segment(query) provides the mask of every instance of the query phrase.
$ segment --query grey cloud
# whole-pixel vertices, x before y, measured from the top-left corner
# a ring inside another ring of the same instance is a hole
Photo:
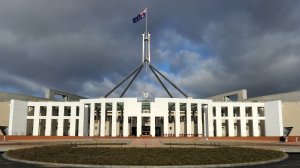
[[[147,5],[149,12],[149,29],[151,33],[152,63],[159,68],[184,90],[194,97],[206,97],[222,92],[245,88],[249,90],[249,95],[253,96],[299,89],[298,68],[300,64],[299,12],[300,4],[297,0],[280,1],[276,0],[258,1],[223,0],[203,1],[192,0],[186,1],[141,1],[137,0],[127,1],[118,0],[108,1],[40,1],[26,0],[22,1],[0,1],[0,68],[2,75],[0,79],[0,90],[12,90],[40,96],[45,87],[60,89],[91,97],[101,97],[141,63],[141,34],[145,28],[144,21],[137,24],[131,23],[131,19]],[[125,95],[130,96],[140,95],[146,87],[156,96],[167,96],[153,76],[147,77],[147,73],[141,75]],[[117,91],[114,96],[119,95],[121,91]]]

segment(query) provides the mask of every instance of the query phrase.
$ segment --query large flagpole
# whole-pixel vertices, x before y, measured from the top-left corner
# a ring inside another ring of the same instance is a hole
[[[147,23],[148,11],[147,6],[146,9],[146,35],[148,35],[147,28]]]
[[[148,39],[149,41],[148,36],[147,28],[148,22],[147,24],[148,20],[147,22],[148,15],[148,11],[147,7],[145,8],[146,12],[146,23],[145,24],[146,30],[145,34],[147,41],[146,45],[148,45],[148,41],[149,43]],[[146,49],[146,54],[145,54],[148,59],[148,46],[146,46],[147,50]],[[147,63],[148,63],[146,60],[146,65],[145,70],[147,74]]]

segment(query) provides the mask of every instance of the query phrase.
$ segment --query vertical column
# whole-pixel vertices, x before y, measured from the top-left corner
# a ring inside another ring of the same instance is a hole
[[[95,103],[91,103],[90,106],[90,115],[89,122],[90,120],[89,129],[89,136],[94,136],[94,131],[95,123],[95,119],[94,121],[95,117],[94,118],[95,114]]]
[[[178,137],[179,137],[180,133],[180,104],[179,102],[175,102],[175,136]]]
[[[245,106],[244,104],[240,106],[240,112],[241,120],[240,118],[241,126],[241,136],[243,137],[247,136],[246,123],[245,107]]]
[[[47,118],[46,119],[46,125],[45,132],[45,136],[51,136],[51,126],[52,112],[52,106],[48,105],[47,104],[46,114]]]
[[[203,104],[199,103],[197,105],[197,126],[198,136],[203,136],[202,133],[203,132],[202,127],[202,107],[201,109],[202,105]]]
[[[142,133],[141,126],[142,124],[141,115],[137,115],[136,118],[137,116],[137,137],[141,137],[140,136]]]
[[[128,116],[126,112],[124,110],[124,113],[123,118],[124,116],[123,121],[123,135],[124,137],[128,137]]]
[[[84,105],[84,109],[83,114],[84,117],[83,118],[84,122],[83,120],[83,136],[87,136],[89,135],[89,131],[87,130],[89,130],[89,126],[88,122],[89,120],[88,116],[91,109],[89,108],[90,104],[86,104],[87,106]]]
[[[76,124],[76,105],[72,104],[74,105],[71,105],[71,109],[70,124],[70,136],[75,136]]]
[[[34,114],[33,129],[33,136],[38,136],[39,134],[39,129],[40,125],[39,122],[39,118],[40,106],[38,105],[36,106],[35,106],[34,110]]]
[[[63,136],[63,128],[64,124],[63,126],[64,118],[64,107],[63,105],[59,105],[59,113],[58,117],[59,115],[58,120],[58,125],[57,132],[57,136]]]
[[[212,137],[214,135],[213,131],[214,133],[213,126],[213,119],[212,106],[211,104],[207,104],[206,114],[205,118],[206,122],[206,129],[207,135],[208,137]]]
[[[258,125],[259,127],[258,122],[258,113],[257,106],[252,106],[252,110],[253,122],[252,121],[253,125],[253,136],[259,136],[259,132]]]
[[[216,129],[215,127],[216,131],[216,136],[218,137],[222,136],[222,125],[221,110],[221,106],[216,106]]]
[[[116,102],[112,102],[112,124],[111,122],[112,126],[112,131],[111,129],[112,133],[112,137],[115,137],[116,135],[116,127],[117,117],[116,119],[117,113],[116,115],[117,111],[117,103]]]
[[[233,111],[233,107],[234,106],[230,105],[228,107],[228,125],[229,137],[235,136],[234,135],[234,120]]]
[[[155,137],[155,116],[152,112],[152,114],[149,115],[151,115],[150,118],[150,133],[152,137]]]
[[[85,132],[84,134],[84,104],[81,104],[79,108],[79,124],[78,122],[79,126],[78,131],[78,136],[84,136]]]
[[[186,103],[186,115],[187,129],[185,130],[187,130],[186,134],[188,135],[186,136],[191,136],[191,103]]]
[[[165,116],[164,114],[164,130],[163,128],[164,132],[164,136],[168,136],[169,132],[169,125],[168,112],[167,112]]]
[[[106,106],[105,102],[102,102],[101,105],[101,116],[100,131],[100,136],[103,137],[105,136],[105,125],[106,111],[106,107],[104,106]]]

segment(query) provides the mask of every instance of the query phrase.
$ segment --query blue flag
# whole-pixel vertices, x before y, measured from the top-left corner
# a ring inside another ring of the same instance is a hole
[[[138,16],[134,18],[133,19],[133,23],[136,23],[140,20],[146,16],[147,8],[146,8],[139,14],[138,15]]]

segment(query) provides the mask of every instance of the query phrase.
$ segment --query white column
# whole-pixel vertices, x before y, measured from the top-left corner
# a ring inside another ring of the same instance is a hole
[[[155,115],[151,114],[150,119],[150,133],[152,137],[155,137]]]
[[[141,133],[142,135],[141,126],[142,122],[141,117],[140,115],[137,115],[137,137],[140,137]]]
[[[253,136],[259,136],[258,121],[258,113],[257,106],[252,106],[252,110],[253,122],[252,121],[253,125]]]
[[[84,111],[83,116],[84,114],[83,120],[84,118],[83,125],[83,136],[88,136],[89,134],[89,130],[88,132],[89,128],[88,122],[89,118],[88,119],[89,110],[90,110],[92,109],[88,108],[90,105],[91,104],[87,104],[87,108],[84,108]]]
[[[39,120],[40,116],[39,118],[40,113],[39,115],[40,110],[40,106],[38,105],[36,106],[35,106],[34,110],[34,114],[33,129],[33,136],[38,136],[39,134],[39,126],[40,128]]]
[[[78,122],[79,126],[78,131],[78,136],[84,136],[85,135],[84,130],[84,104],[81,104],[79,108],[79,124]]]
[[[47,118],[46,119],[46,125],[45,132],[45,136],[51,136],[51,122],[52,116],[51,118],[52,114],[52,106],[48,105],[47,104],[46,114]]]
[[[180,103],[176,102],[175,105],[175,136],[178,137],[179,137],[180,131]]]
[[[197,114],[198,112],[197,117],[197,126],[198,136],[204,136],[202,134],[203,130],[202,125],[202,116],[203,118],[202,113],[202,105],[203,104],[199,103],[197,105]]]
[[[76,124],[76,105],[71,105],[71,109],[70,124],[70,136],[75,136]]]
[[[186,103],[186,112],[187,110],[186,115],[187,129],[186,128],[187,132],[186,133],[188,137],[191,136],[191,103]]]
[[[64,106],[63,105],[59,105],[59,110],[58,125],[57,136],[63,136],[63,130],[64,116]]]
[[[216,136],[218,137],[222,136],[222,125],[221,110],[221,106],[216,106]]]
[[[246,120],[245,115],[246,117],[245,110],[245,106],[244,104],[240,106],[240,112],[241,120],[240,118],[241,128],[241,136],[243,137],[247,136],[246,124]]]
[[[116,102],[112,102],[112,124],[111,122],[112,126],[112,131],[111,129],[112,133],[112,137],[115,137],[116,135],[116,127],[117,117],[116,119],[117,111],[117,103]]]
[[[100,129],[100,136],[103,137],[105,136],[105,123],[106,113],[105,115],[106,111],[105,108],[106,110],[105,104],[103,101],[101,104],[101,121],[100,126],[101,124]]]
[[[164,115],[164,136],[168,136],[169,132],[169,125],[168,112],[166,114],[168,115]]]
[[[228,107],[228,127],[229,137],[235,136],[234,135],[234,120],[233,111],[233,107],[234,106],[230,105]]]
[[[124,116],[123,121],[123,137],[128,137],[128,117],[126,112],[124,110],[124,113],[123,118]]]
[[[95,122],[94,118],[95,112],[95,105],[96,104],[92,103],[90,105],[90,115],[89,122],[90,120],[89,131],[89,136],[94,136],[94,132]]]
[[[208,136],[207,134],[207,136],[212,137],[214,136],[213,123],[213,119],[212,106],[211,104],[207,104],[206,118],[205,120],[207,121],[206,126]]]

